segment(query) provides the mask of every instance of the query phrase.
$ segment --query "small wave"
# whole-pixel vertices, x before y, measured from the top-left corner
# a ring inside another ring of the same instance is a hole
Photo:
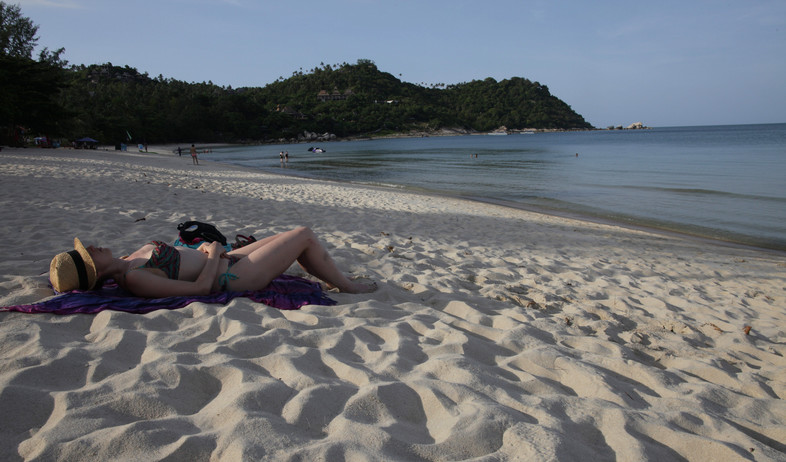
[[[672,187],[640,186],[632,185],[610,185],[592,184],[591,187],[602,189],[621,189],[669,193],[687,195],[725,197],[737,199],[742,199],[758,201],[772,201],[780,203],[786,203],[786,197],[764,196],[760,195],[733,193],[735,192],[696,188]]]

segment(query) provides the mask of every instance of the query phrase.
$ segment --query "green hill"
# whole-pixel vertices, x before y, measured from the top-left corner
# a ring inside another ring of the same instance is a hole
[[[131,135],[135,142],[181,142],[191,140],[210,142],[252,142],[295,137],[304,131],[335,134],[340,137],[437,129],[448,127],[476,131],[489,131],[504,125],[508,128],[589,129],[590,125],[564,102],[550,94],[547,86],[518,77],[498,82],[491,78],[453,85],[427,87],[401,81],[389,73],[380,71],[371,60],[359,60],[356,64],[324,65],[304,73],[300,71],[262,87],[242,88],[221,87],[210,83],[187,83],[161,77],[152,78],[132,68],[109,65],[75,66],[69,73],[69,85],[61,92],[60,103],[71,111],[74,117],[65,126],[69,136],[89,135],[107,142],[119,142]]]

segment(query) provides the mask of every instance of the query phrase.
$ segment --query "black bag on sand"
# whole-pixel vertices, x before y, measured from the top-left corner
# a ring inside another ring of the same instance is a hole
[[[214,225],[196,221],[186,221],[186,222],[179,224],[177,228],[180,233],[180,240],[187,244],[195,244],[202,241],[209,242],[217,241],[226,247],[227,243],[226,238]]]

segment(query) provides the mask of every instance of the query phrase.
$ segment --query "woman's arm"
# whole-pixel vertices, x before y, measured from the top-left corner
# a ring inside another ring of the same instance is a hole
[[[152,298],[159,298],[171,296],[206,295],[210,293],[218,272],[220,259],[225,250],[218,242],[201,246],[200,251],[207,253],[208,257],[199,275],[195,281],[172,280],[149,271],[132,271],[127,273],[125,281],[127,289],[137,296]]]

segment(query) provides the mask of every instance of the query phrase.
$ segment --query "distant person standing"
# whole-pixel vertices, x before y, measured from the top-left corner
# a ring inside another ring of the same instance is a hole
[[[193,143],[190,149],[190,152],[192,159],[193,164],[198,165],[200,164],[198,162],[197,151]]]
[[[178,156],[182,156],[182,150],[180,146],[178,146],[177,150]]]

